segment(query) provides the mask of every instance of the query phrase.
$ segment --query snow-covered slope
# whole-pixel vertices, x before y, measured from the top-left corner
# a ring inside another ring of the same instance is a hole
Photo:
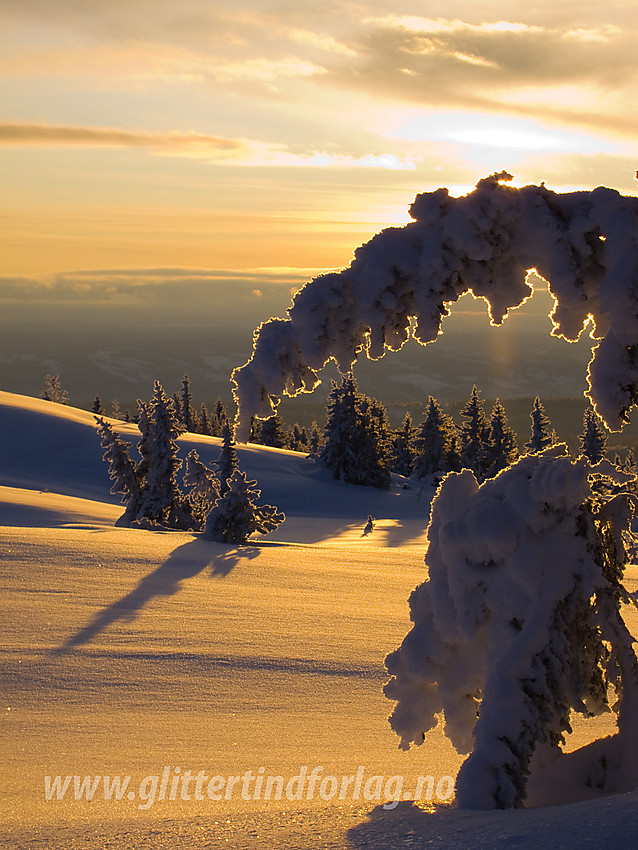
[[[269,540],[310,543],[334,538],[371,545],[395,545],[422,544],[428,519],[431,492],[397,477],[391,491],[345,485],[332,479],[330,474],[300,453],[247,444],[238,447],[239,464],[249,477],[257,480],[262,493],[262,501],[272,504],[285,513],[287,520]],[[111,487],[92,413],[24,396],[0,391],[0,486],[38,490],[119,505],[119,496],[110,494]],[[220,439],[187,433],[179,440],[182,460],[193,447],[204,462],[211,464],[219,455]],[[124,439],[136,446],[140,433],[135,424],[118,423],[118,431]],[[369,513],[378,520],[374,535],[362,535]]]
[[[423,548],[419,531],[425,505],[414,490],[370,491],[325,479],[300,455],[255,447],[240,448],[240,464],[260,482],[264,497],[290,514],[278,535],[237,548],[215,544],[190,533],[163,533],[113,527],[122,508],[110,497],[91,414],[3,393],[0,397],[0,486],[0,641],[1,743],[0,846],[15,848],[291,848],[369,848],[634,847],[638,845],[638,799],[635,794],[567,806],[501,813],[458,812],[446,805],[428,806],[427,781],[418,795],[418,776],[430,777],[444,798],[461,759],[437,730],[422,747],[403,754],[385,719],[391,706],[381,693],[384,655],[397,646],[409,627],[407,595],[423,578]],[[64,799],[46,799],[46,777],[72,777]],[[218,450],[218,441],[190,436],[183,441],[208,459]],[[96,783],[93,799],[74,799],[74,776]],[[266,800],[263,785],[268,777],[285,782],[281,799]],[[106,783],[131,777],[121,798],[104,799]],[[381,528],[362,538],[366,513],[377,515]],[[307,779],[300,794],[300,777],[315,773],[313,794]],[[215,776],[225,782],[221,794],[208,784]],[[197,798],[195,776],[206,775]],[[396,796],[396,808],[383,807]]]

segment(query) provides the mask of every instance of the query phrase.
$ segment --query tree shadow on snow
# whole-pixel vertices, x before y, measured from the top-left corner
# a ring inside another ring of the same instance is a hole
[[[347,830],[347,841],[357,850],[386,850],[390,847],[395,848],[409,848],[426,846],[425,842],[430,839],[436,839],[439,829],[431,830],[438,819],[440,828],[442,818],[446,820],[450,813],[450,806],[432,806],[432,811],[426,811],[411,801],[401,801],[392,809],[385,809],[383,805],[378,806],[368,813],[366,821]],[[432,847],[450,846],[432,843]],[[460,850],[461,845],[457,845],[454,850]]]
[[[62,654],[74,648],[86,644],[115,622],[122,620],[134,620],[142,608],[154,598],[160,596],[171,596],[178,592],[183,581],[194,577],[210,566],[211,576],[226,577],[242,558],[255,558],[259,551],[257,547],[251,546],[228,549],[224,546],[199,537],[176,548],[164,563],[142,579],[134,589],[99,612],[90,623],[68,638],[62,646],[54,650],[54,654]]]

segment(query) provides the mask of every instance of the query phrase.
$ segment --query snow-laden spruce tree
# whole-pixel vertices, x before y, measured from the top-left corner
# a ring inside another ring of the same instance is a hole
[[[554,433],[549,418],[539,397],[537,396],[534,401],[533,408],[530,417],[532,419],[530,440],[525,444],[525,448],[530,452],[537,452],[549,447],[556,442]]]
[[[353,373],[344,375],[340,385],[333,381],[328,402],[326,424],[324,431],[325,441],[318,457],[319,464],[331,471],[334,478],[352,484],[373,486],[382,489],[389,487],[391,479],[390,466],[390,429],[385,409],[379,401],[368,397],[359,391]]]
[[[584,432],[579,438],[580,441],[581,453],[593,463],[597,463],[604,458],[607,446],[607,436],[604,431],[599,418],[591,407],[586,409],[583,419]]]
[[[265,534],[274,530],[285,518],[284,513],[278,512],[275,506],[257,504],[261,491],[256,488],[257,481],[247,480],[245,472],[237,469],[227,483],[229,488],[218,499],[206,518],[204,534],[214,541],[237,544],[245,543],[252,534],[257,533]]]
[[[465,421],[460,425],[459,434],[461,444],[460,461],[460,467],[470,469],[481,482],[486,477],[491,464],[490,453],[490,425],[482,407],[484,403],[480,396],[476,386],[474,386],[470,398],[460,412]]]
[[[204,525],[206,516],[213,506],[220,495],[220,484],[213,471],[200,460],[197,451],[193,448],[186,457],[183,481],[191,508],[193,518],[200,528]]]
[[[460,753],[470,753],[457,776],[456,797],[461,808],[499,808],[519,806],[524,802],[531,760],[537,747],[544,748],[544,761],[561,758],[560,744],[570,728],[571,711],[588,716],[609,711],[609,685],[620,695],[613,708],[618,714],[618,736],[598,756],[607,762],[606,790],[628,790],[638,783],[638,664],[618,606],[629,599],[622,582],[626,559],[623,537],[632,508],[624,494],[605,499],[593,491],[590,479],[595,472],[615,475],[610,464],[599,470],[584,458],[571,462],[563,445],[521,458],[515,465],[480,486],[470,470],[449,474],[432,506],[426,558],[428,577],[409,597],[413,627],[399,648],[385,659],[391,678],[384,691],[396,704],[390,720],[404,748],[421,743],[443,714],[446,734]],[[583,789],[598,775],[600,762],[580,778]]]
[[[234,436],[234,426],[228,419],[224,419],[221,429],[222,446],[218,457],[215,466],[220,483],[220,493],[223,495],[229,487],[228,482],[233,476],[238,467],[237,451]]]
[[[427,560],[430,578],[411,595],[414,627],[400,649],[389,657],[388,696],[398,701],[392,721],[405,746],[420,742],[443,710],[446,729],[457,749],[471,753],[457,777],[457,801],[463,806],[486,808],[521,805],[532,755],[545,747],[559,760],[559,739],[568,729],[570,710],[590,713],[605,710],[609,683],[617,688],[618,733],[598,748],[597,764],[585,766],[577,781],[623,791],[638,785],[638,669],[631,638],[622,620],[624,543],[632,511],[623,495],[595,487],[590,463],[583,457],[573,463],[558,447],[525,456],[481,486],[470,469],[446,476],[432,505]],[[349,268],[317,277],[297,293],[285,319],[271,319],[258,328],[250,361],[233,373],[238,410],[238,438],[246,439],[252,418],[272,416],[281,395],[312,391],[318,381],[317,372],[331,357],[345,375],[363,350],[373,360],[401,347],[410,335],[424,345],[437,339],[452,304],[467,291],[486,301],[492,324],[501,324],[511,308],[521,305],[533,292],[527,276],[532,269],[547,281],[555,303],[551,314],[552,334],[575,342],[590,321],[597,344],[588,368],[588,397],[609,429],[621,429],[638,398],[638,199],[607,189],[559,194],[543,186],[508,187],[512,177],[504,172],[481,180],[469,195],[453,199],[445,188],[417,196],[409,211],[415,221],[401,228],[388,228],[357,250]]]
[[[485,474],[487,478],[492,478],[499,472],[515,462],[519,454],[516,434],[509,425],[504,407],[501,401],[497,399],[492,411],[489,426],[488,446],[486,451],[487,459],[487,469]]]
[[[412,418],[409,412],[406,412],[400,429],[395,432],[392,442],[392,467],[393,471],[408,478],[411,474],[414,461],[417,454],[417,450],[415,446],[415,439],[417,430],[413,425]]]
[[[141,490],[135,464],[131,459],[130,453],[131,443],[122,440],[109,423],[100,417],[95,416],[102,446],[105,450],[103,457],[108,464],[109,476],[113,482],[110,493],[115,494],[120,494],[126,507],[125,513],[117,523],[127,525],[137,517],[140,508],[141,498]]]
[[[432,475],[443,475],[450,471],[458,469],[460,460],[458,432],[452,418],[445,414],[437,400],[429,396],[426,415],[418,430],[415,440],[417,455],[414,461],[412,473],[416,479]]]
[[[140,403],[140,416],[138,425],[142,434],[138,448],[141,458],[137,471],[141,486],[140,504],[136,520],[149,520],[167,527],[181,529],[193,528],[190,505],[179,489],[176,475],[183,462],[178,457],[177,439],[182,431],[174,411],[173,401],[167,398],[159,381],[155,381],[153,397],[148,404]]]

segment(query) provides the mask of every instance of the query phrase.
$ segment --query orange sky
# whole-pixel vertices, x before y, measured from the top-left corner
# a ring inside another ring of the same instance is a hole
[[[4,88],[0,118],[3,216],[0,251],[0,303],[9,282],[15,300],[19,279],[48,286],[61,271],[129,269],[177,268],[254,269],[323,269],[347,265],[355,248],[384,226],[408,221],[407,208],[416,193],[447,185],[456,194],[470,190],[481,177],[504,168],[516,176],[516,185],[544,181],[557,191],[608,185],[626,194],[636,194],[638,5],[634,1],[588,2],[413,2],[383,3],[318,3],[137,0],[96,4],[80,0],[7,0],[0,10]]]

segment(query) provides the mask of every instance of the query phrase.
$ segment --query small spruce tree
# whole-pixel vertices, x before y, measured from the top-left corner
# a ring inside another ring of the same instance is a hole
[[[206,518],[204,534],[216,542],[239,544],[245,543],[253,533],[265,534],[274,530],[285,518],[284,514],[277,511],[276,507],[269,505],[256,505],[261,490],[256,489],[256,481],[247,480],[245,473],[237,468],[228,483],[228,488],[224,494],[220,496]]]
[[[585,456],[592,464],[596,464],[605,457],[607,442],[607,437],[603,429],[601,421],[591,406],[585,412],[583,419],[584,431],[579,438],[581,446],[581,455]]]
[[[490,427],[483,409],[483,402],[475,385],[469,400],[461,411],[461,415],[465,418],[465,422],[461,425],[460,432],[461,451],[460,456],[461,468],[466,468],[471,470],[480,482],[484,480],[489,464],[488,455],[489,449]]]
[[[125,524],[136,518],[140,507],[141,497],[140,482],[136,471],[136,467],[130,456],[131,444],[122,440],[117,434],[109,423],[96,415],[101,444],[105,451],[103,457],[109,466],[109,476],[113,482],[110,493],[115,494],[120,494],[126,507],[125,514],[118,522]]]
[[[144,476],[138,519],[145,518],[172,528],[187,528],[193,526],[189,503],[180,492],[175,475],[183,463],[178,458],[177,438],[181,432],[172,401],[167,398],[159,381],[155,381],[153,397],[149,405],[142,406],[139,425],[142,432],[142,439],[139,448],[142,459],[142,468]]]
[[[213,506],[220,495],[220,489],[219,482],[213,471],[200,460],[197,451],[192,449],[186,457],[183,482],[188,492],[188,499],[190,503],[193,517],[200,528],[204,525],[206,516]]]
[[[195,421],[196,417],[192,405],[192,398],[190,386],[190,379],[188,375],[184,374],[181,391],[180,400],[180,420],[186,431],[193,432],[195,428]]]
[[[492,411],[490,423],[489,443],[486,455],[486,462],[487,468],[485,478],[491,478],[515,462],[519,455],[516,435],[509,425],[503,404],[497,399]]]
[[[285,448],[287,441],[282,418],[277,414],[270,417],[261,423],[259,438],[260,444],[268,447]]]
[[[238,467],[237,453],[234,435],[234,428],[232,423],[227,419],[225,419],[222,428],[222,447],[215,466],[220,483],[220,493],[223,495],[229,487],[228,482],[233,476]]]
[[[414,443],[416,433],[416,429],[413,427],[412,418],[409,412],[406,412],[400,429],[396,431],[392,443],[392,467],[394,472],[406,477],[410,476],[413,464],[417,454]]]
[[[61,404],[68,404],[69,399],[68,392],[62,388],[60,376],[57,374],[51,374],[47,373],[44,378],[44,388],[41,394],[42,399]]]
[[[525,448],[531,453],[536,453],[542,451],[552,445],[555,440],[555,435],[551,427],[551,423],[546,413],[543,405],[539,397],[536,396],[530,417],[532,421],[530,440],[525,444]]]
[[[414,461],[412,471],[413,476],[420,479],[430,475],[445,474],[458,468],[458,434],[454,423],[451,417],[444,413],[437,400],[430,396],[428,400],[427,413],[417,432],[414,443],[417,454]]]

